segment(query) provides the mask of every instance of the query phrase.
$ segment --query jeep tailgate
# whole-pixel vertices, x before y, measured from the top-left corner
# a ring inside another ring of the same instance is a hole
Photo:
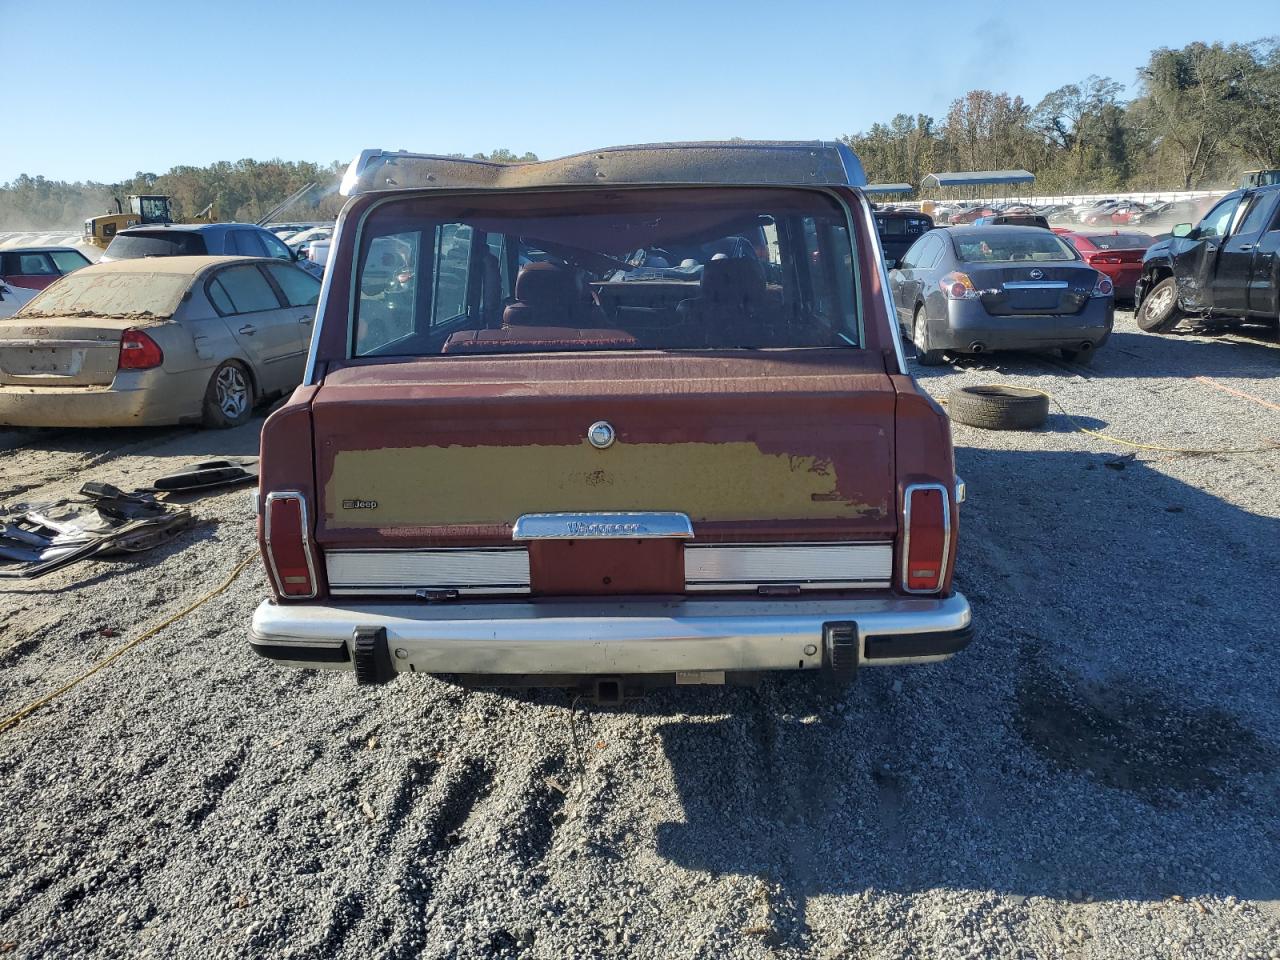
[[[510,546],[514,521],[527,512],[676,511],[691,517],[697,542],[889,540],[897,530],[894,466],[894,391],[878,353],[854,350],[796,350],[732,354],[652,353],[434,358],[329,371],[312,405],[316,447],[317,541],[322,548]],[[599,450],[586,439],[589,426],[602,419],[615,427],[617,442]]]

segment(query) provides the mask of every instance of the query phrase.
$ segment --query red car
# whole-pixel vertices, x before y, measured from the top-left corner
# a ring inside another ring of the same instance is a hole
[[[949,223],[958,225],[963,224],[970,224],[979,217],[996,215],[999,211],[988,205],[984,205],[967,209],[954,214],[949,218]]]
[[[1155,240],[1150,235],[1136,231],[1090,232],[1076,232],[1060,228],[1053,228],[1055,232],[1074,247],[1088,264],[1111,279],[1117,300],[1130,300],[1134,297],[1135,287],[1142,270],[1143,253]]]
[[[1123,202],[1104,208],[1086,215],[1083,222],[1088,225],[1124,225],[1129,223],[1133,218],[1141,215],[1150,209],[1148,205],[1134,202]]]
[[[44,289],[62,276],[89,265],[91,261],[72,247],[30,247],[0,250],[0,275],[13,286],[39,290]]]

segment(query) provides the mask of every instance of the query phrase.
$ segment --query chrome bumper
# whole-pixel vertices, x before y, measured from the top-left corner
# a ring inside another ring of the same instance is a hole
[[[972,635],[970,606],[961,594],[945,598],[893,597],[808,600],[667,600],[506,602],[427,604],[368,603],[282,604],[263,602],[254,613],[250,641],[256,653],[295,666],[352,669],[353,636],[383,630],[392,669],[437,674],[546,674],[601,675],[657,674],[703,671],[807,670],[833,666],[832,635],[845,636],[843,659],[855,651],[858,666],[942,661],[967,645]]]

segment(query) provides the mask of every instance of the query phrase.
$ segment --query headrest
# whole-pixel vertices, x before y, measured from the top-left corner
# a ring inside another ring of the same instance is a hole
[[[532,304],[547,305],[559,305],[572,303],[576,296],[574,279],[571,273],[558,265],[546,262],[536,262],[527,264],[521,268],[517,276],[514,293],[517,300]]]
[[[766,284],[763,266],[754,258],[731,258],[718,260],[714,258],[704,265],[700,281],[700,296],[706,299],[729,302],[741,301],[753,302],[764,299]]]

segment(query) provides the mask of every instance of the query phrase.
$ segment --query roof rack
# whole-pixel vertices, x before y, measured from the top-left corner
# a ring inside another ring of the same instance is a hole
[[[402,151],[364,150],[349,166],[340,184],[341,195],[352,196],[373,191],[433,188],[512,189],[566,185],[645,184],[863,186],[867,182],[859,159],[845,143],[826,141],[728,141],[716,142],[665,143],[612,147],[550,160],[510,164]]]

